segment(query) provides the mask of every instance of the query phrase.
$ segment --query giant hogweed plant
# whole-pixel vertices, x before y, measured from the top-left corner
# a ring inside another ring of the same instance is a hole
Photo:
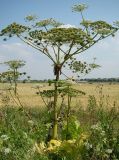
[[[54,89],[53,111],[53,131],[52,138],[57,140],[58,136],[58,82],[62,73],[62,71],[63,67],[68,60],[71,60],[74,56],[82,53],[87,50],[101,40],[102,40],[110,36],[115,36],[113,35],[117,32],[119,25],[117,21],[114,26],[106,22],[101,20],[97,21],[92,21],[85,19],[83,13],[86,8],[87,10],[87,6],[83,4],[78,4],[73,6],[72,10],[75,12],[79,12],[81,15],[82,21],[80,22],[80,26],[76,27],[71,27],[69,28],[53,19],[46,19],[38,21],[36,18],[37,22],[35,20],[36,17],[32,16],[31,15],[26,17],[26,21],[28,22],[32,22],[31,25],[25,25],[19,24],[15,22],[9,25],[1,31],[0,35],[5,37],[4,39],[5,41],[9,38],[16,36],[24,42],[37,50],[42,54],[46,56],[52,61],[53,65],[53,70],[55,78]]]
[[[17,83],[21,76],[22,77],[24,75],[26,75],[26,72],[21,73],[20,71],[19,73],[19,69],[25,65],[25,62],[21,60],[12,60],[2,63],[3,64],[7,66],[8,66],[8,70],[7,71],[0,74],[0,78],[2,82],[9,82],[13,88],[15,96],[17,93]]]
[[[6,96],[7,98],[8,96],[9,100],[11,99],[19,106],[18,104],[21,102],[19,100],[19,103],[17,103],[16,98],[18,94],[17,88],[18,82],[18,81],[21,77],[22,76],[26,74],[25,72],[21,73],[20,71],[19,73],[19,69],[25,65],[25,62],[20,60],[9,60],[11,61],[7,61],[3,63],[0,63],[8,66],[8,70],[1,73],[0,74],[0,82],[5,83],[11,84],[9,85],[5,85],[5,87],[3,87],[2,92],[3,90],[2,95],[2,99],[3,103],[5,98],[6,100]],[[13,95],[12,93],[13,90]],[[17,99],[19,99],[18,97]]]
[[[9,105],[10,100],[11,100],[19,107],[23,110],[26,111],[22,108],[24,108],[22,103],[19,97],[18,90],[18,80],[19,80],[25,76],[26,74],[26,72],[20,72],[19,69],[25,65],[25,61],[21,60],[9,60],[11,61],[7,61],[0,64],[2,64],[8,66],[8,70],[4,72],[0,73],[0,82],[4,83],[8,83],[8,85],[5,85],[2,90],[1,98],[4,105],[7,106]],[[30,76],[27,76],[25,80],[26,81],[30,79]],[[25,112],[28,117],[30,118],[28,114],[26,113],[28,112]]]

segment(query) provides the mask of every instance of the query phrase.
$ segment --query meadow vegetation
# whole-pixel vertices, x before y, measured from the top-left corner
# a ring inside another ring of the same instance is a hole
[[[95,21],[86,20],[82,12],[88,7],[84,4],[77,4],[72,7],[72,12],[79,12],[81,16],[80,27],[65,27],[67,26],[53,19],[52,18],[38,21],[37,17],[30,15],[25,18],[25,21],[29,24],[25,25],[19,24],[15,22],[9,25],[0,31],[0,36],[4,37],[4,42],[10,38],[15,36],[27,44],[36,49],[41,53],[48,57],[51,61],[53,67],[54,79],[49,81],[49,84],[30,86],[33,85],[29,83],[25,84],[17,84],[20,77],[26,74],[19,72],[19,69],[25,65],[24,61],[16,60],[5,62],[8,66],[8,71],[0,74],[0,80],[3,84],[0,84],[0,145],[0,159],[3,160],[56,160],[119,160],[119,133],[118,135],[119,128],[118,123],[119,119],[118,100],[119,92],[117,88],[118,84],[111,85],[93,84],[73,84],[69,81],[60,79],[61,74],[67,76],[63,73],[63,69],[68,67],[74,73],[79,77],[87,74],[100,66],[95,63],[95,57],[92,63],[82,62],[76,59],[76,55],[81,54],[100,41],[110,36],[114,37],[119,28],[119,21],[115,22],[114,25],[109,24],[103,20]],[[30,80],[29,75],[26,80]]]

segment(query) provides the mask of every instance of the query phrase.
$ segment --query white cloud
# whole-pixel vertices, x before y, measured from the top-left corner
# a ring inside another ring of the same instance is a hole
[[[0,63],[6,61],[12,60],[14,59],[18,59],[26,61],[26,65],[23,70],[25,70],[31,77],[36,79],[41,78],[39,79],[44,79],[51,76],[49,75],[52,75],[52,69],[51,64],[49,60],[46,56],[44,56],[40,53],[34,49],[33,49],[25,44],[21,43],[9,43],[5,44],[0,44]],[[2,66],[0,68],[0,72],[6,70],[6,67]]]
[[[75,25],[65,24],[67,25],[62,25],[57,28],[76,28],[76,26]]]
[[[1,55],[3,51],[4,52],[5,52],[4,56],[10,53],[12,53],[12,54],[17,56],[21,55],[25,55],[23,54],[28,55],[29,53],[26,48],[24,44],[20,43],[12,43],[10,44],[2,44],[0,45]]]

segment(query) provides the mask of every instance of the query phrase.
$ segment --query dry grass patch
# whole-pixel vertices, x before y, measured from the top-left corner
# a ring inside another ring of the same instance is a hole
[[[73,87],[77,89],[85,92],[86,94],[87,95],[80,96],[76,98],[73,99],[72,104],[73,106],[78,105],[87,106],[88,102],[88,99],[89,95],[93,95],[95,96],[98,101],[99,99],[101,94],[105,97],[105,99],[107,98],[109,104],[110,102],[110,107],[115,101],[118,105],[119,103],[119,84],[117,83],[113,84],[105,83],[91,83],[93,84],[87,83],[77,83],[79,84],[74,84]],[[33,88],[37,85],[42,85],[39,83],[35,84],[31,83],[26,83],[24,84],[20,83],[19,82],[18,87],[19,98],[22,104],[26,107],[40,107],[44,106],[44,104],[40,96],[36,94],[37,90]],[[51,89],[53,87],[48,86],[47,82],[46,84],[45,82],[44,87],[41,88],[41,92],[43,90]],[[102,88],[102,93],[99,92],[101,92],[101,86]],[[4,84],[0,84],[1,87]]]

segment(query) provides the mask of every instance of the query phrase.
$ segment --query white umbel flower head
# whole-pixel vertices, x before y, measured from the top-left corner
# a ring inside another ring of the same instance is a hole
[[[4,152],[5,154],[5,155],[10,153],[11,151],[11,149],[9,148],[5,148]]]
[[[6,135],[1,135],[1,139],[5,141],[9,139],[10,138]]]
[[[113,150],[112,149],[108,149],[107,148],[106,153],[111,154]]]

